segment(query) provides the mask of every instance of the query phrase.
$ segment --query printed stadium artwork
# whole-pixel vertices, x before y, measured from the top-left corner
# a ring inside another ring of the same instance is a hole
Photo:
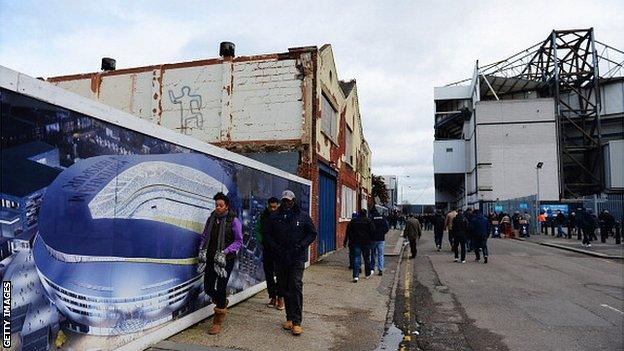
[[[309,186],[272,174],[210,155],[201,153],[2,88],[1,95],[2,160],[0,273],[3,280],[12,282],[12,328],[13,350],[53,349],[56,337],[61,329],[67,338],[62,348],[75,349],[114,349],[210,304],[210,300],[203,291],[203,278],[196,271],[199,240],[209,214],[214,208],[213,195],[220,191],[226,193],[243,224],[244,242],[228,285],[228,294],[236,294],[264,281],[260,251],[254,235],[255,221],[266,206],[268,198],[279,195],[284,189],[292,189],[306,212],[309,208]]]

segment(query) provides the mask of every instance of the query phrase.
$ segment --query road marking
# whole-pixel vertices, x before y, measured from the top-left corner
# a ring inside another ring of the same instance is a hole
[[[617,309],[606,304],[601,304],[601,306],[612,310],[617,312],[621,314],[624,314],[624,312],[621,311]]]

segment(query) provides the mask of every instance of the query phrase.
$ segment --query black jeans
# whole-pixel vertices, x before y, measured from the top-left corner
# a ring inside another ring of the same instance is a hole
[[[417,254],[417,239],[416,237],[412,237],[414,238],[408,236],[409,243],[410,245],[411,257],[415,257]]]
[[[286,319],[293,322],[294,325],[301,325],[302,319],[303,295],[303,283],[302,281],[305,264],[304,262],[295,262],[288,265],[279,263],[277,267],[278,275],[278,281],[281,291],[284,295],[285,305]]]
[[[441,248],[442,244],[443,235],[443,231],[434,231],[435,243],[437,247]]]
[[[487,238],[481,237],[473,237],[472,241],[473,243],[473,248],[475,253],[476,259],[480,259],[480,251],[482,251],[484,257],[488,257]]]
[[[235,263],[235,259],[226,260],[226,266],[227,276],[222,278],[217,276],[214,270],[214,261],[213,257],[209,257],[206,266],[204,276],[204,290],[215,304],[217,308],[223,309],[227,307],[226,298],[226,290],[229,279]],[[214,286],[216,281],[216,287]]]
[[[454,257],[457,259],[459,255],[458,248],[462,249],[461,250],[461,261],[465,261],[466,253],[466,240],[465,236],[454,236],[453,241],[453,247]]]
[[[276,263],[274,255],[269,250],[265,249],[263,251],[263,268],[264,270],[269,298],[273,298],[282,297],[277,280],[276,275]]]
[[[586,245],[591,244],[591,242],[593,238],[595,229],[593,228],[583,228],[583,239],[582,243]]]

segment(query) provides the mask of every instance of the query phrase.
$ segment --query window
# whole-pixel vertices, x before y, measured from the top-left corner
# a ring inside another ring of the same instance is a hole
[[[346,162],[352,166],[354,166],[353,145],[353,133],[347,126],[346,131],[346,139],[345,152]]]
[[[453,152],[453,148],[446,148],[446,152]]]
[[[322,126],[321,130],[331,139],[336,143],[337,137],[337,112],[325,95],[322,95],[321,117],[322,121]]]
[[[350,219],[353,212],[358,210],[357,205],[357,195],[356,191],[344,185],[342,186],[341,209],[341,218],[346,218]]]

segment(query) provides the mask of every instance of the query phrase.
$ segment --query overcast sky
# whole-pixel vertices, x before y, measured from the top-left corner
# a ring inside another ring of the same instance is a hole
[[[0,0],[0,64],[36,77],[98,71],[101,57],[108,56],[116,58],[118,68],[218,57],[218,44],[222,41],[234,41],[238,55],[284,52],[290,47],[331,44],[335,56],[338,78],[342,80],[356,79],[365,134],[373,153],[373,173],[378,174],[395,174],[401,176],[399,183],[404,185],[404,198],[413,203],[433,203],[433,87],[470,77],[477,59],[483,64],[502,59],[545,39],[552,29],[595,28],[596,39],[619,49],[624,49],[624,1],[395,1],[66,1]]]

